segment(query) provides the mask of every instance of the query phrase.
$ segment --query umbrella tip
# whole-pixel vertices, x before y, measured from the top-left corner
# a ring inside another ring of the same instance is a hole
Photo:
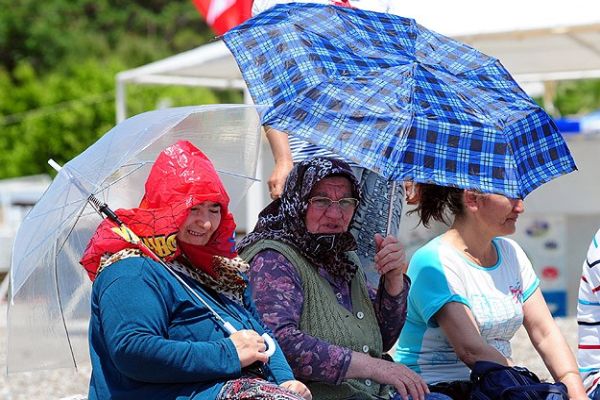
[[[52,159],[49,159],[48,162],[49,165],[58,172],[62,169],[62,166],[57,163],[57,162]]]

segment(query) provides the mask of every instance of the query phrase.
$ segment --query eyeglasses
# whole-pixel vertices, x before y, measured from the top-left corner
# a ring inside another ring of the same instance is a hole
[[[329,208],[332,204],[336,204],[344,211],[348,210],[352,210],[356,208],[359,202],[359,200],[355,198],[343,198],[335,201],[327,197],[311,197],[308,201],[311,205],[320,210],[325,210]]]

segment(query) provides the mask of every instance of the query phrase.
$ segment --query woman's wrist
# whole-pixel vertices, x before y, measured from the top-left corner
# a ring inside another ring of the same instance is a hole
[[[399,276],[390,277],[388,274],[382,276],[383,282],[383,286],[387,294],[392,298],[396,298],[402,295],[408,285],[406,284],[409,283],[407,276],[403,273]]]
[[[558,377],[556,381],[558,382],[562,382],[568,375],[576,375],[577,377],[581,377],[580,376],[579,372],[573,371],[568,371],[564,373],[559,377]]]
[[[588,399],[586,394],[582,382],[581,377],[578,371],[567,371],[560,376],[556,381],[565,384],[567,387],[570,399]]]

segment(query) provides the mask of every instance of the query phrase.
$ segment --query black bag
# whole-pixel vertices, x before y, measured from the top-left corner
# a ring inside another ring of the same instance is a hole
[[[540,382],[540,380],[534,373],[523,367],[508,367],[493,362],[485,361],[477,361],[472,369],[470,377],[473,387],[470,400],[568,400],[569,398],[566,386],[562,383],[556,383]]]

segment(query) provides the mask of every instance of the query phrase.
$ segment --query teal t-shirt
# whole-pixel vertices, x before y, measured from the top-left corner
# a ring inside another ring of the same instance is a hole
[[[409,265],[408,274],[412,281],[409,295],[407,320],[400,336],[394,358],[419,373],[428,384],[446,381],[469,380],[470,370],[456,355],[446,336],[433,317],[448,302],[462,303],[471,309],[483,339],[509,359],[511,356],[510,340],[522,324],[523,318],[522,306],[540,284],[534,272],[530,261],[517,243],[507,238],[495,238],[493,242],[498,254],[498,260],[495,266],[485,268],[477,265],[469,260],[440,236],[431,241],[415,253]]]

